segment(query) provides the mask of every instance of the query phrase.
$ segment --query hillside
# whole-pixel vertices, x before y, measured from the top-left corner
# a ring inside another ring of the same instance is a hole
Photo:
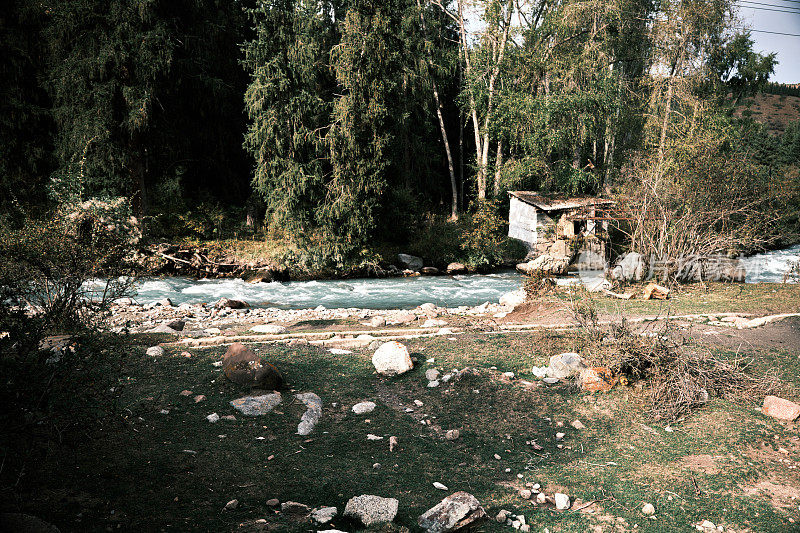
[[[755,120],[766,125],[770,132],[775,135],[782,134],[789,123],[800,119],[800,97],[795,96],[760,93],[754,97],[745,99],[743,104],[736,112],[737,116],[747,116],[748,111]]]

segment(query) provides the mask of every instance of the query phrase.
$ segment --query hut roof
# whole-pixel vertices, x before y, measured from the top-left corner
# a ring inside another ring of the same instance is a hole
[[[615,204],[612,200],[589,196],[575,196],[571,197],[560,195],[543,195],[537,192],[529,191],[509,191],[509,195],[518,199],[543,211],[554,211],[592,206]]]

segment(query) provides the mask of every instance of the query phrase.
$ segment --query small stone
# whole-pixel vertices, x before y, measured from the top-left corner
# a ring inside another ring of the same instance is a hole
[[[151,346],[153,347],[149,347],[146,351],[146,355],[150,356],[157,357],[163,356],[165,352],[163,347],[159,346]]]
[[[273,498],[266,501],[266,505],[270,507],[275,507],[279,506],[280,503],[278,499],[277,498]]]
[[[498,454],[494,454],[494,459],[499,460],[501,459],[501,456]]]
[[[194,398],[194,402],[197,403],[204,401],[206,398],[206,396],[204,395],[196,395]]]
[[[519,529],[521,525],[520,521],[518,520],[512,520],[511,523],[511,527],[513,527],[515,529]]]
[[[546,503],[546,495],[543,493],[538,493],[536,499],[537,503],[542,504]]]
[[[561,510],[565,510],[570,508],[570,498],[566,494],[560,493],[555,493],[554,497],[556,505],[556,509]]]
[[[374,402],[369,401],[366,401],[355,404],[352,408],[352,411],[356,414],[364,414],[372,412],[375,409],[376,405]]]
[[[531,526],[527,524],[524,524],[520,526],[520,532],[525,533],[529,533],[530,531]]]
[[[427,385],[428,388],[435,388],[439,386],[440,384],[441,383],[437,380],[433,380],[435,381],[429,381]]]
[[[382,466],[380,463],[374,463],[372,466],[373,469],[376,470],[380,470]]]
[[[561,440],[565,437],[565,433],[561,432],[557,432],[555,436],[556,440]]]
[[[502,510],[496,515],[496,516],[495,520],[499,523],[505,523],[509,515],[508,511]]]
[[[572,427],[579,430],[585,429],[585,425],[579,420],[574,420],[571,424]]]
[[[555,384],[559,382],[559,379],[554,377],[547,377],[542,379],[542,381],[547,384]]]
[[[433,484],[434,488],[438,489],[439,490],[443,490],[445,491],[449,489],[443,484],[439,482],[434,482]]]
[[[230,500],[232,501],[227,502],[224,508],[224,510],[234,510],[238,507],[239,503],[240,502],[236,499]]]
[[[368,434],[366,438],[368,439],[366,440],[375,441],[382,440],[383,438],[382,436],[378,436],[373,434]]]
[[[415,405],[419,407],[423,406],[424,405],[422,401],[418,400],[415,399],[414,402]]]
[[[460,432],[457,428],[452,430],[448,430],[445,435],[446,440],[451,440],[449,441],[457,440],[460,436]]]
[[[389,450],[391,453],[398,444],[398,440],[396,436],[391,436],[389,439]]]
[[[505,377],[509,379],[513,379],[515,376],[515,374],[516,373],[508,371],[510,372],[504,372],[502,375]]]
[[[428,369],[425,374],[427,380],[430,381],[434,381],[438,380],[441,374],[440,374],[439,370],[435,369]]]
[[[714,523],[708,520],[704,520],[700,525],[702,528],[707,529],[715,529],[716,527]]]
[[[528,500],[531,498],[532,494],[531,490],[525,489],[523,489],[519,491],[519,493],[520,497],[526,500]]]
[[[206,418],[210,423],[214,423],[218,422],[220,418],[218,414],[217,413],[213,413],[209,415]]]
[[[191,390],[184,390],[180,392],[181,397],[182,396],[189,396],[193,394]]]
[[[641,511],[644,515],[649,516],[654,515],[655,513],[655,509],[653,505],[649,503],[645,503],[642,508]]]

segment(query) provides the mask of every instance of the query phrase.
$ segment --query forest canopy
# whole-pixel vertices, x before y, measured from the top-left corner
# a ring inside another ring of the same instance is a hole
[[[97,198],[127,197],[150,237],[218,237],[227,229],[283,237],[312,252],[315,261],[341,266],[365,259],[376,242],[406,243],[419,238],[422,226],[458,225],[475,262],[492,262],[474,235],[498,235],[508,190],[525,189],[559,193],[621,195],[641,203],[656,190],[663,211],[679,219],[683,210],[713,207],[728,211],[721,226],[699,220],[695,228],[724,232],[741,251],[774,241],[778,233],[797,233],[798,123],[775,137],[750,118],[733,113],[760,90],[781,91],[769,81],[776,55],[757,53],[730,0],[264,0],[10,0],[0,11],[0,166],[4,224],[45,216],[59,205]]]

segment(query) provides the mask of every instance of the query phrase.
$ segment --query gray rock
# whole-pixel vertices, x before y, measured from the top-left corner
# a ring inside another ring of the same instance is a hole
[[[377,372],[380,374],[389,376],[402,374],[412,369],[413,365],[407,348],[402,344],[396,341],[391,341],[383,344],[377,349],[372,358],[372,362]]]
[[[560,493],[555,493],[554,497],[556,506],[556,509],[561,510],[565,510],[570,508],[570,498],[566,494]]]
[[[146,331],[146,333],[158,333],[173,334],[177,334],[178,330],[174,329],[166,324],[161,324],[157,326]]]
[[[306,405],[307,409],[302,416],[300,424],[298,425],[297,434],[302,435],[306,435],[310,434],[318,422],[322,415],[322,402],[319,396],[314,393],[308,393],[296,394],[295,397]]]
[[[525,290],[521,288],[517,290],[506,293],[500,297],[499,302],[502,305],[514,308],[525,302],[527,296]]]
[[[476,498],[467,492],[459,491],[445,498],[438,504],[421,515],[418,520],[418,526],[432,533],[440,533],[457,530],[472,524],[485,517],[485,512]]]
[[[282,400],[280,392],[257,396],[247,396],[229,402],[231,406],[246,416],[257,416],[264,415],[272,411]]]
[[[441,374],[440,374],[439,370],[435,369],[428,369],[425,374],[427,380],[430,381],[434,381],[438,380]]]
[[[166,326],[176,331],[181,331],[184,329],[185,325],[185,321],[177,319],[178,320],[173,320],[167,323]]]
[[[457,262],[449,263],[446,270],[447,273],[452,275],[464,273],[467,270],[465,265]]]
[[[406,254],[398,254],[398,260],[401,269],[407,269],[417,271],[422,270],[424,263],[422,259],[418,257]]]
[[[562,353],[551,357],[549,366],[547,370],[547,376],[553,378],[565,379],[581,371],[585,366],[579,354],[575,353]]]
[[[219,300],[213,305],[218,309],[228,308],[231,309],[242,309],[250,306],[244,301],[225,298],[224,297]]]
[[[739,259],[732,259],[724,257],[695,255],[678,262],[678,269],[675,277],[677,281],[682,282],[716,281],[723,282],[744,282],[746,277],[746,270]]]
[[[352,411],[356,414],[365,414],[371,412],[375,409],[376,405],[374,402],[368,401],[364,401],[366,402],[361,402],[356,404],[352,407]]]
[[[306,505],[298,502],[288,501],[281,503],[281,512],[288,514],[302,515],[306,515],[310,512],[310,508]]]
[[[154,347],[149,347],[146,351],[146,355],[150,356],[157,357],[163,356],[165,352],[163,348],[160,346],[152,346]]]
[[[258,333],[270,334],[274,335],[286,333],[287,329],[285,326],[270,324],[262,324],[251,327],[251,331]]]
[[[570,263],[572,257],[566,257],[552,256],[547,254],[543,254],[526,263],[521,263],[516,266],[517,270],[524,274],[529,275],[539,273],[553,275],[560,275],[565,274]]]
[[[452,440],[450,441],[457,440],[460,436],[460,432],[457,428],[452,430],[447,430],[445,436],[446,440]]]
[[[421,270],[422,275],[429,276],[434,276],[439,274],[439,269],[435,268],[436,267],[426,266],[428,267],[423,267]]]
[[[379,316],[374,316],[368,321],[368,325],[372,327],[384,327],[386,324],[386,318],[378,315]]]
[[[338,509],[335,507],[322,507],[314,509],[311,513],[311,517],[314,522],[319,525],[327,524],[329,522],[338,514]]]
[[[647,273],[647,266],[644,255],[634,252],[630,252],[621,257],[617,262],[615,267],[611,270],[610,277],[615,280],[622,281],[642,281]]]
[[[358,520],[365,526],[369,526],[380,523],[391,522],[397,514],[399,505],[399,500],[392,498],[385,498],[374,495],[362,495],[351,498],[347,503],[344,512],[344,516],[354,518]]]
[[[225,376],[231,381],[241,386],[262,388],[268,390],[277,390],[283,386],[283,377],[275,366],[265,361],[249,349],[240,343],[233,343],[227,350],[223,358],[222,365]]]

